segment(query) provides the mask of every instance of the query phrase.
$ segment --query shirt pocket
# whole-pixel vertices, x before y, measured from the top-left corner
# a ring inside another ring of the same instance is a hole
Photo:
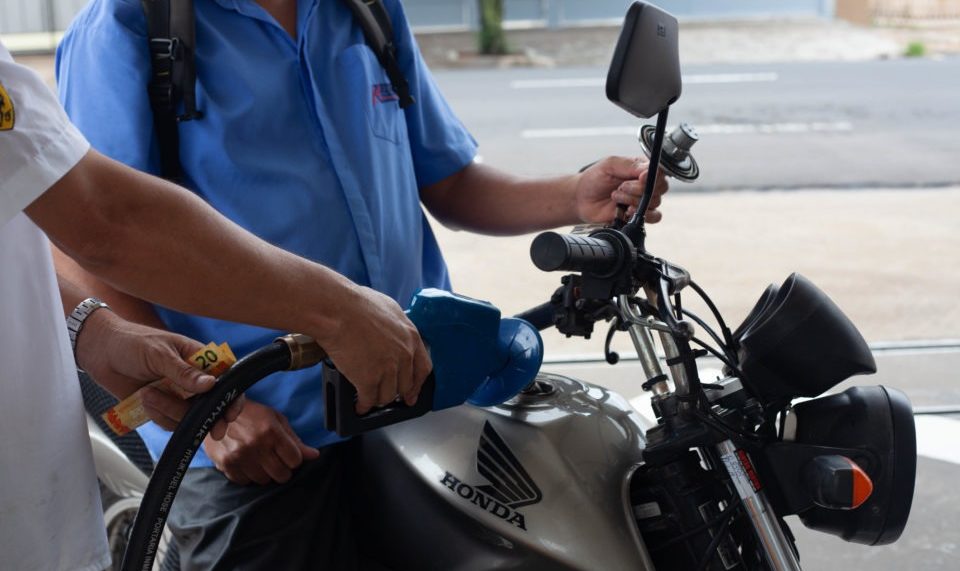
[[[399,105],[399,100],[385,71],[370,48],[364,44],[356,44],[345,49],[337,58],[341,76],[348,83],[344,86],[351,97],[361,103],[371,132],[377,137],[399,144],[404,136],[404,114]]]

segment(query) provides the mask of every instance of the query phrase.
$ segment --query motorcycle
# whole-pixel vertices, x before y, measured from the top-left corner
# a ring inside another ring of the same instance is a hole
[[[607,78],[607,98],[637,117],[658,119],[640,130],[640,140],[652,163],[642,201],[630,218],[622,207],[612,224],[572,234],[542,233],[533,240],[530,257],[540,270],[566,272],[549,301],[517,316],[538,329],[554,327],[567,336],[590,337],[598,323],[608,322],[607,361],[618,362],[609,342],[618,331],[628,333],[643,373],[638,382],[650,395],[654,419],[643,418],[621,395],[589,382],[544,372],[500,404],[431,407],[433,392],[413,409],[399,404],[357,418],[349,385],[331,365],[324,369],[327,425],[343,434],[360,434],[360,461],[372,469],[359,471],[358,517],[372,559],[391,569],[584,569],[797,570],[801,561],[785,517],[796,513],[805,526],[858,543],[877,546],[898,540],[911,509],[916,467],[916,438],[911,405],[902,391],[882,386],[855,387],[840,393],[824,394],[851,375],[875,372],[873,356],[857,329],[826,294],[798,273],[767,289],[740,325],[731,331],[710,298],[685,269],[646,251],[644,220],[658,167],[679,179],[694,179],[700,172],[689,151],[697,135],[687,124],[666,133],[668,109],[681,93],[676,19],[652,5],[635,2],[629,9]],[[200,395],[176,431],[148,483],[98,461],[101,479],[112,494],[141,501],[126,547],[123,569],[150,569],[164,545],[164,522],[179,482],[204,435],[233,399],[269,372],[318,364],[325,355],[308,337],[289,336],[240,360],[207,395]],[[683,306],[683,293],[701,296],[716,322],[715,327]],[[709,356],[723,364],[721,377],[704,382],[698,362]]]

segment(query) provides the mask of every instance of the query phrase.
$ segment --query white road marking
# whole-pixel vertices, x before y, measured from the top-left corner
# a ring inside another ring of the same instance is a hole
[[[753,124],[717,124],[695,125],[695,129],[701,134],[716,134],[725,135],[748,134],[790,134],[820,132],[847,132],[853,130],[853,125],[849,122],[842,121],[838,122],[816,122],[802,123],[798,122]],[[552,138],[576,138],[610,136],[636,135],[638,128],[634,126],[612,126],[604,127],[537,129],[529,129],[521,131],[521,137],[527,139]]]
[[[941,416],[925,415],[917,415],[915,419],[917,435],[917,449],[918,455],[960,465],[960,421]]]
[[[917,438],[917,452],[919,456],[957,464],[960,464],[960,421],[941,416],[927,415],[916,415],[915,419]],[[642,415],[653,423],[655,419],[648,394],[643,394],[629,400],[630,404]]]
[[[533,129],[523,130],[520,137],[527,139],[540,138],[568,138],[629,135],[636,136],[638,129],[635,125],[634,127],[600,127],[578,128]]]
[[[510,87],[514,89],[551,89],[564,88],[587,87],[601,87],[605,86],[605,78],[599,77],[590,77],[588,78],[569,78],[547,79],[521,80],[515,80],[510,82]]]
[[[515,80],[510,82],[510,87],[514,89],[555,89],[566,88],[599,87],[605,86],[606,79],[602,77],[582,77],[580,78],[561,78],[549,79]],[[681,80],[685,84],[751,83],[756,82],[773,82],[778,80],[778,74],[770,72],[756,73],[703,74],[684,75]]]
[[[771,72],[763,72],[761,73],[740,73],[718,74],[700,74],[682,75],[682,82],[685,84],[706,84],[729,83],[745,83],[768,82],[774,82],[778,80],[778,74]]]

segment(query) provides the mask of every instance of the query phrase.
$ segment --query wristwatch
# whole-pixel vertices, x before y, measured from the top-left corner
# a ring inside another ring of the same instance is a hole
[[[102,308],[109,308],[108,304],[97,298],[91,297],[82,301],[71,313],[66,319],[67,327],[73,353],[76,359],[77,339],[87,319],[96,311]]]

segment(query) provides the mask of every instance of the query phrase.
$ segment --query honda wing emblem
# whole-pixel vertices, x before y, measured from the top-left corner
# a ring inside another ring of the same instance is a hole
[[[478,487],[481,491],[513,509],[537,503],[542,500],[542,492],[501,437],[487,420],[484,426],[477,453],[477,468],[479,473],[492,484]]]

